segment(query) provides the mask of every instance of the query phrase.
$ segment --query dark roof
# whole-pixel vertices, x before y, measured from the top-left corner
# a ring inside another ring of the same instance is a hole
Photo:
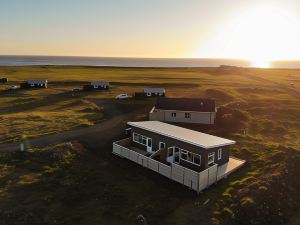
[[[163,98],[157,100],[156,109],[167,110],[189,111],[208,112],[215,112],[215,101],[210,99],[202,99],[182,98],[178,99],[176,98]]]

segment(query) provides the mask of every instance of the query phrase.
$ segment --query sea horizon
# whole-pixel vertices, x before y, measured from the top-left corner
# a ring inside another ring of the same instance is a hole
[[[253,67],[251,61],[239,59],[195,58],[149,58],[127,57],[105,57],[83,56],[67,56],[23,55],[0,55],[0,66],[72,66],[88,66],[111,67],[176,67],[218,67],[222,65],[241,67]],[[285,60],[280,61],[275,61],[271,62],[270,68],[277,68],[296,69],[300,68],[300,60]]]

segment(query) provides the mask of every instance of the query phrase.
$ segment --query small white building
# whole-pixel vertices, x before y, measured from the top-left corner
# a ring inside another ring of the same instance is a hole
[[[28,87],[37,88],[47,88],[48,82],[48,80],[46,79],[42,79],[38,80],[29,80],[27,81],[27,85]]]
[[[92,83],[91,81],[91,86],[95,87],[93,88],[96,89],[100,89],[98,88],[103,89],[108,89],[110,85],[111,84],[107,81],[93,81]]]
[[[165,122],[182,123],[208,124],[214,124],[216,116],[217,110],[216,111],[215,101],[210,99],[189,99],[185,98],[181,99],[171,98],[162,98],[157,100],[157,104],[153,107],[149,114],[149,120],[155,121],[156,120]]]
[[[83,86],[83,90],[89,91],[90,90],[108,90],[110,87],[110,83],[107,81],[94,81],[90,82],[90,84],[86,85]]]
[[[156,96],[165,96],[165,89],[163,88],[144,88],[144,93],[147,97]]]

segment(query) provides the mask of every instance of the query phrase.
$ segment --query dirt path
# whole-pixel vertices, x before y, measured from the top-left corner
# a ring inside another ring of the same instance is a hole
[[[75,139],[83,135],[86,135],[91,134],[95,132],[102,132],[106,130],[108,130],[118,125],[123,122],[124,118],[123,116],[118,116],[100,123],[93,126],[74,130],[62,132],[63,133],[52,134],[35,138],[29,139],[28,142],[32,147],[40,147],[44,146],[61,142],[70,141]],[[1,144],[0,147],[0,152],[3,151],[7,152],[10,151],[15,151],[19,150],[20,146],[20,142],[13,142],[15,143]]]
[[[134,111],[122,114],[120,111],[117,115],[112,115],[102,122],[93,126],[63,132],[59,133],[42,136],[34,138],[28,140],[28,144],[33,147],[40,147],[50,145],[57,143],[69,141],[77,139],[83,136],[92,136],[98,133],[104,133],[109,132],[118,126],[120,129],[124,128],[127,121],[135,119],[137,115],[143,115],[147,112],[148,108],[144,106],[142,109],[135,109]],[[20,142],[13,142],[15,143],[0,144],[0,152],[7,152],[18,151],[20,148]],[[109,109],[113,109],[112,105]],[[99,136],[99,140],[101,139]]]

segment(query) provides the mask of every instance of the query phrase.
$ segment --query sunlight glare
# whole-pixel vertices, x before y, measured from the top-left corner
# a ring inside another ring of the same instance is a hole
[[[209,40],[201,44],[194,57],[213,58],[220,58],[243,59],[253,62],[253,66],[260,67],[270,67],[272,61],[285,59],[290,60],[296,59],[299,54],[300,48],[299,42],[300,38],[300,25],[297,21],[294,13],[292,13],[292,9],[283,8],[281,7],[259,5],[255,7],[248,9],[225,20],[218,30],[213,34]]]

